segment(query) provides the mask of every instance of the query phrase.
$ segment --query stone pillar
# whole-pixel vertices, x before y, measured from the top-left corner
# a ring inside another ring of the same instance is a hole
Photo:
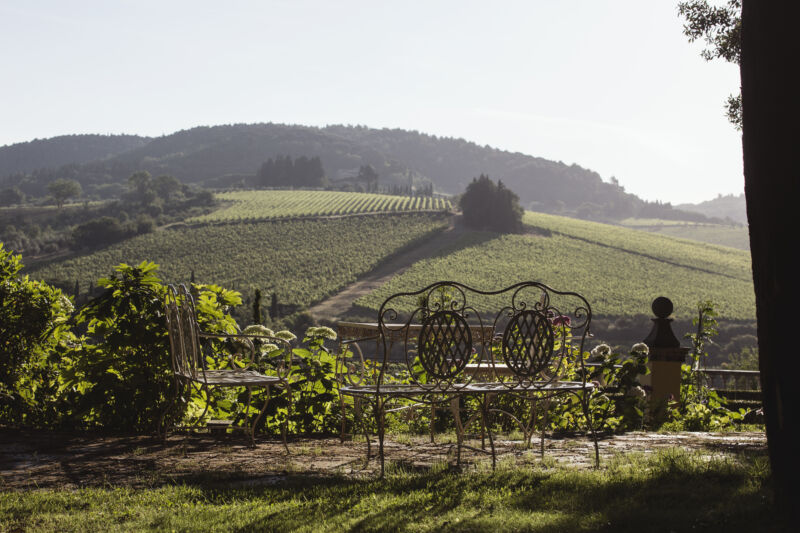
[[[680,342],[675,336],[671,327],[672,319],[668,318],[673,313],[673,304],[668,298],[661,296],[654,300],[651,307],[656,317],[652,319],[654,328],[643,342],[649,347],[649,361],[650,375],[646,376],[652,389],[652,401],[657,403],[671,398],[677,401],[680,397],[681,366],[685,361],[690,348],[680,347]]]

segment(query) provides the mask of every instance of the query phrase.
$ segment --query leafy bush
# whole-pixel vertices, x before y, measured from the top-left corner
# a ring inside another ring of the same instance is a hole
[[[66,349],[72,338],[66,323],[73,308],[71,301],[58,290],[42,282],[30,280],[27,276],[18,277],[23,265],[20,256],[5,250],[0,241],[0,422],[15,424],[37,424],[51,417],[54,406],[52,401],[58,389],[58,372],[54,365],[60,351]]]
[[[115,274],[98,282],[105,291],[80,309],[75,320],[75,325],[86,329],[86,335],[66,362],[64,390],[71,396],[74,407],[73,416],[87,424],[107,429],[146,432],[155,431],[169,400],[172,384],[172,373],[168,338],[164,322],[164,298],[166,289],[157,277],[157,264],[144,262],[135,267],[124,264],[117,266]],[[237,293],[211,285],[197,286],[196,313],[201,327],[208,331],[231,331],[235,323],[226,312],[227,307],[241,302]],[[186,404],[179,404],[173,416],[182,417]]]
[[[336,333],[329,327],[308,327],[302,342],[306,344],[306,348],[297,347],[291,350],[290,360],[286,376],[291,387],[277,391],[268,404],[266,413],[260,424],[265,431],[275,434],[288,420],[288,432],[294,434],[332,434],[338,431],[340,413],[335,371],[336,359],[324,345],[325,340],[336,340]],[[261,370],[268,373],[273,372],[279,363],[286,360],[285,354],[279,349],[265,355],[260,362]],[[285,330],[274,335],[289,340],[285,335],[293,335]],[[240,405],[247,400],[243,394],[236,399]],[[256,397],[255,403],[263,401],[263,397]]]

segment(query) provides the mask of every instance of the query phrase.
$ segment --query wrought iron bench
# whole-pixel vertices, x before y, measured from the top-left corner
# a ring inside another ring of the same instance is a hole
[[[165,314],[170,346],[174,385],[174,390],[170,405],[179,400],[188,401],[193,390],[202,391],[208,400],[203,411],[190,426],[194,426],[202,420],[208,412],[212,389],[217,388],[238,387],[247,389],[247,401],[244,411],[245,423],[249,417],[253,420],[245,426],[249,434],[251,445],[255,445],[255,430],[268,405],[272,388],[288,388],[289,384],[286,375],[288,370],[281,356],[277,357],[276,375],[267,375],[249,368],[256,359],[254,340],[273,344],[278,348],[272,352],[291,355],[291,346],[286,340],[262,335],[208,333],[201,330],[197,320],[192,293],[183,285],[175,286],[169,285],[165,305]],[[251,352],[249,357],[228,354],[224,359],[218,354],[205,354],[202,346],[210,347],[212,340],[234,340],[239,349]],[[260,410],[251,417],[252,390],[258,388],[265,390],[265,399]],[[164,438],[167,432],[170,407],[161,416],[159,431]],[[217,361],[220,368],[209,368],[206,355],[213,361]],[[282,429],[283,444],[288,453],[285,423]],[[241,368],[235,361],[250,362]],[[228,368],[222,368],[227,362]]]
[[[457,460],[460,464],[462,447],[484,451],[464,445],[467,424],[462,423],[459,403],[463,398],[474,397],[479,400],[480,410],[469,419],[479,418],[488,434],[494,466],[496,455],[491,429],[492,416],[503,411],[491,405],[501,395],[512,394],[527,400],[548,399],[561,394],[574,394],[578,398],[594,443],[596,461],[599,461],[599,450],[589,411],[589,394],[595,385],[587,382],[583,354],[592,316],[589,303],[578,293],[555,290],[539,282],[521,282],[496,291],[482,291],[457,282],[436,282],[419,290],[394,294],[384,301],[378,312],[377,359],[380,365],[374,380],[370,384],[360,375],[340,387],[340,395],[353,397],[359,403],[371,403],[378,441],[378,453],[383,475],[386,413],[400,400],[433,406],[449,404],[456,420]],[[390,354],[394,345],[400,343],[400,356],[408,379],[401,383],[390,381]],[[361,408],[355,411],[367,439],[367,461],[370,456],[370,432]],[[484,380],[487,373],[495,379]]]

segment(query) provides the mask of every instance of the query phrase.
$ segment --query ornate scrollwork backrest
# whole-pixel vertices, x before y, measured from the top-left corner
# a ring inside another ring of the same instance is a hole
[[[466,386],[471,380],[471,376],[465,372],[467,365],[479,359],[485,348],[485,339],[491,339],[491,333],[484,335],[483,331],[487,327],[477,309],[472,306],[470,299],[477,292],[464,285],[453,282],[438,282],[416,291],[396,294],[386,299],[379,312],[380,341],[383,345],[384,361],[380,381],[391,350],[398,343],[402,348],[402,356],[412,382],[417,386],[434,391],[445,391]]]
[[[515,378],[509,382],[510,386],[540,387],[563,378],[568,371],[580,370],[581,379],[586,379],[582,356],[591,321],[591,308],[587,300],[579,294],[571,291],[559,291],[537,282],[522,282],[506,289],[512,295],[510,305],[498,313],[495,324],[505,321],[500,348],[503,360]]]
[[[414,384],[434,391],[465,387],[480,373],[480,365],[495,367],[502,362],[513,374],[508,386],[538,386],[564,378],[565,371],[579,367],[584,377],[583,358],[569,359],[576,354],[582,354],[591,321],[591,309],[586,299],[578,293],[553,289],[539,282],[522,282],[494,291],[478,290],[457,282],[441,281],[418,290],[394,294],[385,300],[379,311],[378,320],[384,360],[379,379],[380,387],[393,344],[402,342],[404,360]]]

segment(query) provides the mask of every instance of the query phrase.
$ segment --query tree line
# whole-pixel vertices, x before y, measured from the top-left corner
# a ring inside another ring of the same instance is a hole
[[[274,159],[270,158],[262,164],[257,174],[256,183],[262,187],[324,187],[327,183],[327,179],[319,156],[311,157],[302,156],[294,159],[290,156],[277,155]]]

